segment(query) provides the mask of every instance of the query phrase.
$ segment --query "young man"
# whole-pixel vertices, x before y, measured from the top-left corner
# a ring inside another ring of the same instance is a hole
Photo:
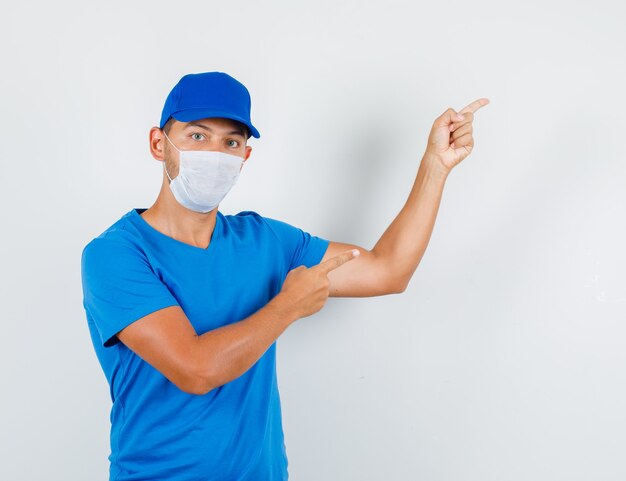
[[[403,292],[429,243],[446,176],[471,150],[473,112],[489,101],[480,98],[462,110],[462,120],[451,108],[436,120],[413,188],[403,209],[371,250],[314,236],[290,224],[250,211],[225,216],[217,206],[233,186],[252,151],[246,144],[248,136],[261,137],[250,118],[250,95],[245,86],[224,72],[185,75],[168,95],[159,126],[150,129],[150,152],[164,167],[161,191],[150,209],[133,208],[83,248],[81,262],[84,305],[93,345],[110,387],[112,402],[110,480],[263,481],[287,480],[288,474],[275,363],[276,340],[292,322],[321,310],[328,297],[368,297]]]

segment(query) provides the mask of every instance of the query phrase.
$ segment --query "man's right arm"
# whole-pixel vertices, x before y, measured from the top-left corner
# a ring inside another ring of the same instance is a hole
[[[195,394],[204,394],[241,376],[258,360],[287,327],[298,319],[309,316],[322,308],[329,295],[329,272],[358,256],[358,251],[350,250],[309,268],[302,265],[288,272],[280,292],[263,307],[243,320],[215,329],[198,336],[188,318],[179,306],[172,306],[160,309],[135,321],[117,333],[118,339],[155,368],[183,391]]]
[[[192,325],[180,306],[171,306],[155,311],[132,323],[117,334],[118,339],[159,371],[173,383],[183,391],[194,394],[204,394],[213,389],[239,377],[249,369],[257,361],[288,326],[298,318],[294,310],[288,308],[277,295],[265,306],[243,320],[197,335]]]

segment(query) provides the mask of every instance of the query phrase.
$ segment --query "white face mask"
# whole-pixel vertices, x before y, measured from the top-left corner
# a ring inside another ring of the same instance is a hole
[[[172,180],[163,161],[166,174],[170,180],[170,188],[177,201],[186,208],[198,212],[206,213],[214,210],[230,190],[237,180],[244,161],[241,157],[217,151],[188,150],[182,151],[175,146],[164,131],[165,137],[175,149],[179,151],[179,175]]]

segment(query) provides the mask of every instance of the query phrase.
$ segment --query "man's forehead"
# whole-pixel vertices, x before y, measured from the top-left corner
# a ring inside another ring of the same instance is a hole
[[[184,129],[192,127],[199,127],[212,132],[216,130],[226,130],[230,129],[226,134],[236,134],[238,133],[245,137],[245,129],[242,124],[231,119],[218,117],[213,117],[187,122],[175,121],[180,124],[180,128]]]

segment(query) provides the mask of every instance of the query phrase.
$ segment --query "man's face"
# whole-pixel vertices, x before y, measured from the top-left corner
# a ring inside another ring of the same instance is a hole
[[[251,147],[246,145],[246,135],[245,128],[238,123],[230,119],[220,118],[207,118],[196,121],[182,122],[172,119],[170,124],[171,126],[167,134],[172,143],[180,150],[198,150],[219,151],[240,157],[245,161],[250,155]],[[170,175],[177,175],[179,154],[159,130],[157,136],[162,136],[161,145]]]

